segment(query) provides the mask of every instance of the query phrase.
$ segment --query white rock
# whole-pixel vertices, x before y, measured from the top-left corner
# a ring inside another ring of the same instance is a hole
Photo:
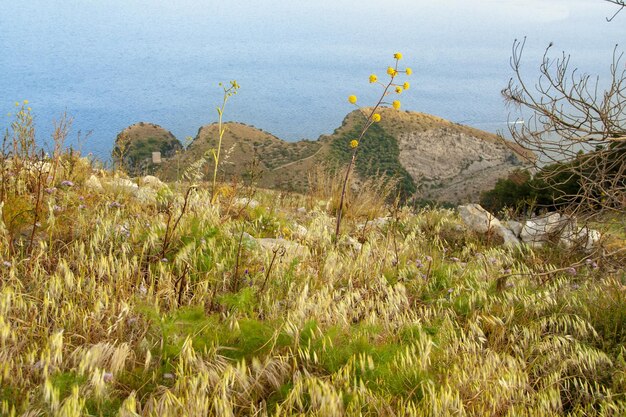
[[[162,188],[166,187],[168,186],[158,178],[154,176],[148,175],[142,178],[140,182],[144,187],[149,187],[158,190]]]
[[[500,221],[494,216],[483,208],[478,204],[468,204],[464,205],[458,206],[458,211],[461,218],[470,230],[480,233],[486,233],[490,231],[494,231],[498,227],[502,227]]]
[[[501,237],[504,241],[503,246],[518,246],[520,243],[520,241],[513,231],[508,228],[501,225],[499,225],[494,228],[495,233]]]
[[[247,206],[254,209],[255,208],[259,206],[260,204],[258,201],[244,197],[245,198],[238,198],[234,200],[234,204],[241,207]]]
[[[498,219],[479,205],[480,204],[466,204],[458,207],[460,217],[470,230],[480,233],[494,233],[502,238],[505,246],[516,246],[520,244],[519,240],[513,231],[502,225]]]
[[[125,192],[133,195],[134,196],[139,192],[139,186],[131,180],[123,178],[114,178],[109,180],[109,181],[105,183],[107,187],[111,188],[115,192]]]
[[[104,192],[104,189],[100,181],[95,175],[91,175],[85,182],[84,186],[90,191],[98,193],[100,193]]]
[[[590,251],[595,247],[596,247],[598,243],[601,239],[601,233],[598,231],[593,229],[589,229],[587,235],[587,243],[584,249]]]
[[[302,225],[296,224],[295,227],[294,234],[298,237],[302,239],[305,238],[308,233],[308,229]]]
[[[579,229],[576,227],[567,227],[561,235],[559,243],[568,248],[574,248],[587,251],[591,251],[597,244],[600,241],[601,235],[598,231],[587,227],[583,227]]]
[[[563,217],[563,219],[559,213],[549,213],[545,215],[536,217],[526,221],[520,235],[522,241],[531,245],[532,246],[541,246],[542,244],[554,239],[555,235],[560,235],[561,232],[571,220],[569,217]]]
[[[519,222],[511,220],[507,220],[509,221],[504,222],[504,226],[514,233],[513,234],[517,237],[519,237],[523,228],[523,224]]]
[[[32,161],[26,160],[23,164],[24,169],[28,171],[32,174],[40,174],[38,173],[46,174],[50,173],[52,169],[52,165],[48,162],[44,161]]]

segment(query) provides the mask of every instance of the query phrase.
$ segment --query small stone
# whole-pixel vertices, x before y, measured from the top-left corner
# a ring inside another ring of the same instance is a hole
[[[139,190],[139,186],[131,180],[124,178],[114,178],[109,181],[106,185],[107,187],[111,188],[113,192],[120,192],[130,194],[135,196]]]
[[[246,198],[238,198],[234,200],[234,204],[240,207],[246,207],[246,206],[253,209],[259,206],[260,204],[257,200]]]
[[[167,187],[168,186],[155,176],[149,175],[147,175],[142,178],[140,182],[144,187],[149,187],[153,189],[158,190],[162,188]]]
[[[85,182],[85,188],[93,192],[100,193],[104,191],[104,189],[100,181],[95,175],[91,175]]]

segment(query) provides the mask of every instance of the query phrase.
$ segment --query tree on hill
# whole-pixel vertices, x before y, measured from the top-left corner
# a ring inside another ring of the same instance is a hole
[[[543,178],[542,184],[554,190],[567,191],[554,194],[557,204],[568,206],[576,211],[589,213],[608,210],[622,212],[626,209],[626,69],[622,64],[622,55],[615,48],[608,83],[600,83],[599,77],[592,78],[589,74],[579,74],[576,69],[570,69],[570,56],[564,53],[555,59],[550,56],[552,43],[546,50],[539,68],[540,74],[538,81],[529,83],[521,70],[521,65],[524,42],[515,40],[510,64],[515,74],[502,93],[507,102],[519,109],[518,123],[510,123],[510,133],[516,143],[538,154],[537,167]],[[558,164],[559,169],[545,170],[547,164]],[[615,3],[624,7],[623,1],[609,1]],[[572,181],[577,186],[571,187]]]

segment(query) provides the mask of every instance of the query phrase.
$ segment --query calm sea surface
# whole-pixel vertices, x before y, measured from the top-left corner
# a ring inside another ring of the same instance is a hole
[[[39,142],[48,141],[52,128],[52,121],[65,111],[75,119],[69,142],[76,145],[77,132],[91,132],[81,149],[107,159],[117,132],[138,121],[154,122],[173,132],[180,139],[194,135],[201,125],[215,121],[222,94],[217,83],[236,79],[241,85],[240,93],[229,101],[224,118],[251,124],[286,140],[315,139],[339,126],[346,113],[352,109],[345,99],[350,93],[359,95],[359,104],[370,105],[379,91],[366,80],[373,71],[382,78],[395,50],[404,53],[403,66],[412,66],[411,89],[400,96],[404,109],[429,113],[489,131],[506,130],[508,112],[499,93],[512,75],[508,62],[513,39],[527,36],[526,67],[531,80],[544,48],[553,41],[555,56],[564,50],[572,54],[572,64],[587,72],[606,76],[615,45],[626,40],[626,11],[610,23],[605,22],[616,10],[601,0],[506,0],[380,1],[302,0],[282,1],[248,0],[233,1],[31,0],[27,2],[5,1],[0,9],[0,127],[7,128],[15,101],[28,99],[36,118]]]

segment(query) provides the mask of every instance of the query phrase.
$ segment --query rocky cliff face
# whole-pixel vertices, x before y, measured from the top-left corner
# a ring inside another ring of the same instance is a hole
[[[474,202],[479,200],[480,193],[493,187],[498,179],[506,176],[523,165],[522,157],[501,142],[481,138],[464,131],[445,126],[424,131],[412,131],[399,133],[397,137],[400,153],[399,160],[419,186],[420,196],[427,199],[451,202]]]

